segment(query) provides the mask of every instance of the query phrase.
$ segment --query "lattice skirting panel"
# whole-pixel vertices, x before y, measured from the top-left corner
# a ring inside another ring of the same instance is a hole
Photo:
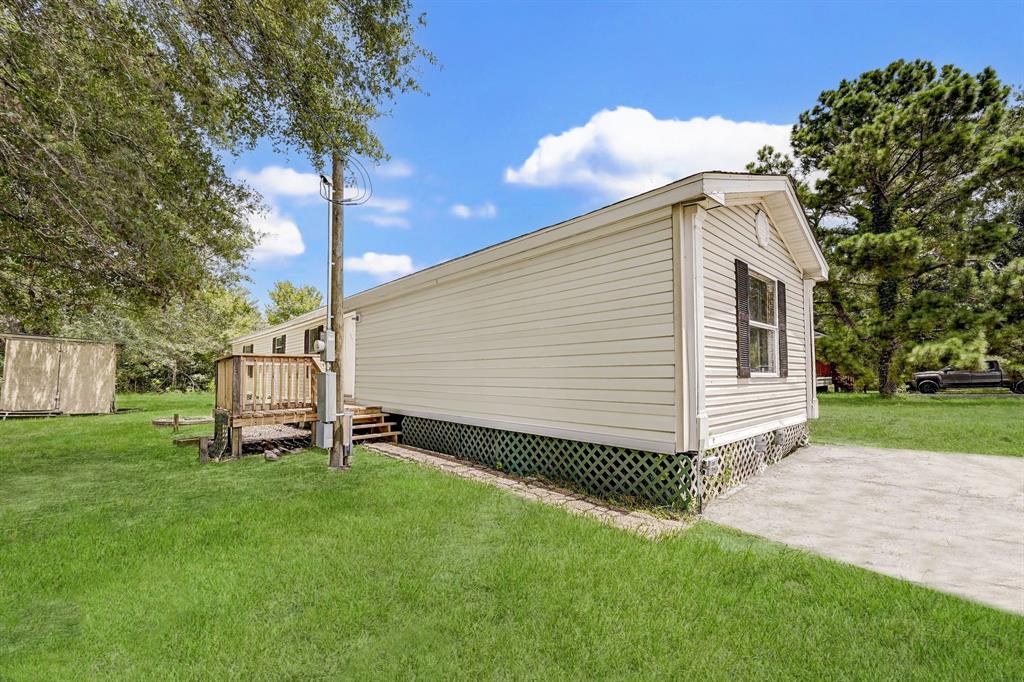
[[[806,444],[808,437],[807,423],[802,423],[706,450],[704,454],[702,497],[705,503],[767,469],[768,466],[777,462],[800,446]]]
[[[402,418],[401,432],[403,444],[474,461],[519,476],[536,476],[563,483],[598,496],[690,510],[696,497],[695,458],[685,454],[661,454],[610,446],[409,416]]]

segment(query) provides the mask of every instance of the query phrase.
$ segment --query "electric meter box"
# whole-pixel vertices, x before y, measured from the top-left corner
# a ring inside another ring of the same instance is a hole
[[[315,423],[315,446],[319,448],[330,449],[333,445],[333,423],[327,423],[319,421]]]
[[[336,374],[332,371],[317,373],[317,408],[318,422],[334,423],[337,413],[337,399]]]
[[[320,340],[323,342],[323,348],[320,353],[322,362],[331,363],[335,362],[335,333],[331,330],[326,329],[321,332]]]

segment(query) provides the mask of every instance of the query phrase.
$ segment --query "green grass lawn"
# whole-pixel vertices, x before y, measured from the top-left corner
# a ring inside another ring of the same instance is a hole
[[[881,447],[986,454],[1024,456],[1024,399],[1012,396],[1002,397],[939,394],[930,396],[916,394],[900,395],[886,401],[877,394],[831,393],[819,395],[820,418],[811,425],[812,442],[841,444],[846,443]]]
[[[0,679],[162,678],[327,679],[738,679],[1021,679],[1024,675],[1024,618],[702,523],[677,537],[652,542],[485,486],[359,450],[348,473],[329,472],[322,451],[308,451],[269,464],[260,458],[198,466],[194,448],[173,448],[170,431],[148,425],[154,416],[207,413],[210,396],[122,397],[120,405],[144,407],[145,413],[0,423]]]

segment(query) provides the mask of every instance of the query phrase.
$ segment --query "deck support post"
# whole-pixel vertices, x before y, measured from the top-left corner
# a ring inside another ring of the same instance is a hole
[[[242,427],[232,427],[230,432],[231,450],[231,454],[233,458],[241,458],[242,452]]]

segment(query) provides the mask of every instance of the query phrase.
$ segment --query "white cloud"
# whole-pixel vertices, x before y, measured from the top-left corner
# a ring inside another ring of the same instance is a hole
[[[410,256],[403,254],[383,254],[367,251],[362,256],[345,258],[344,263],[345,269],[357,272],[365,272],[373,275],[382,280],[386,280],[412,273],[417,269],[413,264]]]
[[[388,213],[405,213],[410,207],[410,203],[407,199],[372,196],[364,205],[368,208],[375,209]]]
[[[408,211],[411,204],[407,199],[396,197],[387,197],[373,196],[366,203],[355,207],[354,216],[360,219],[380,227],[393,227],[405,229],[410,227],[410,221],[402,215]],[[364,208],[372,211],[364,213]]]
[[[263,263],[280,258],[300,255],[306,250],[300,230],[296,224],[288,218],[279,214],[275,207],[271,207],[267,213],[250,214],[249,219],[250,226],[259,235],[260,241],[253,249],[251,253],[253,261],[257,263]]]
[[[380,177],[395,178],[403,178],[411,176],[414,171],[412,165],[405,161],[399,159],[395,159],[382,165],[376,169],[377,173]]]
[[[747,163],[754,160],[756,150],[767,143],[781,151],[789,152],[790,126],[746,121],[734,121],[717,116],[684,120],[655,118],[650,112],[640,108],[620,107],[598,112],[585,124],[555,135],[546,135],[519,168],[506,168],[505,182],[533,186],[574,186],[597,190],[611,198],[630,196],[668,183],[696,172],[709,170],[742,171]]]
[[[491,202],[486,202],[474,208],[465,204],[459,203],[454,204],[451,208],[451,213],[455,216],[462,219],[482,218],[487,219],[496,217],[497,213],[497,207]]]
[[[250,185],[266,197],[286,196],[297,197],[304,197],[319,196],[320,180],[319,174],[300,172],[290,168],[272,165],[255,172],[243,169],[238,172],[238,177]]]
[[[404,217],[396,215],[374,214],[368,214],[359,217],[364,220],[379,227],[393,227],[405,229],[410,228],[410,222]]]

